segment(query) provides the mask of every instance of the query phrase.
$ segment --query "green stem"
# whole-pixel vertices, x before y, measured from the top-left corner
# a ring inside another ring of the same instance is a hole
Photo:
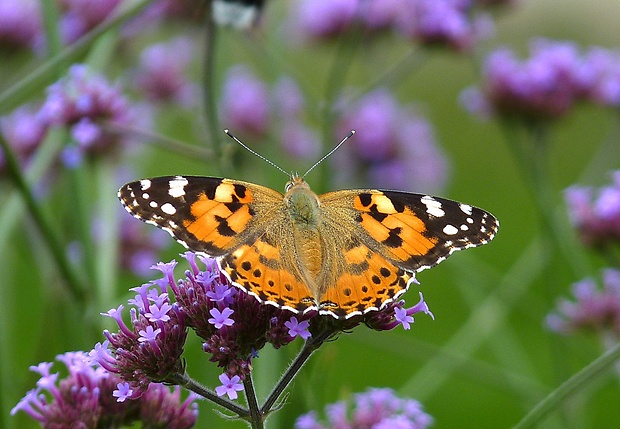
[[[563,401],[568,398],[576,392],[594,381],[594,379],[604,371],[609,369],[620,357],[620,341],[612,348],[565,382],[552,392],[526,415],[518,424],[514,426],[514,429],[523,429],[535,427],[556,408]]]
[[[323,343],[335,333],[333,330],[325,329],[315,337],[314,336],[307,340],[300,352],[295,359],[287,369],[279,381],[274,388],[261,408],[261,414],[265,416],[269,414],[280,396],[309,358]]]
[[[165,381],[168,383],[181,386],[197,394],[202,397],[211,401],[235,414],[246,421],[250,412],[236,403],[223,397],[219,397],[216,393],[206,388],[191,378],[186,373],[169,376]]]
[[[212,10],[210,1],[206,8],[204,21],[205,35],[205,40],[203,70],[204,77],[203,86],[203,105],[207,134],[210,136],[213,153],[217,162],[215,166],[219,171],[219,174],[228,175],[232,169],[231,145],[227,143],[223,143],[223,133],[219,124],[218,113],[215,91],[216,83],[216,66],[217,28],[212,18]]]
[[[0,146],[4,152],[6,168],[9,175],[14,182],[24,201],[31,217],[32,217],[49,249],[55,262],[71,293],[78,302],[84,303],[87,299],[87,290],[84,284],[79,280],[78,276],[70,262],[60,240],[52,228],[42,209],[35,199],[31,188],[27,182],[23,174],[12,148],[0,134]]]
[[[249,421],[252,429],[264,429],[264,416],[259,408],[251,372],[244,380],[244,388],[249,410]]]

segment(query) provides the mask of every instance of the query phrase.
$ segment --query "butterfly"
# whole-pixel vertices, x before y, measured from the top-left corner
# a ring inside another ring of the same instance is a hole
[[[119,199],[130,214],[147,223],[153,224],[166,231],[187,248],[217,258],[222,271],[231,283],[265,303],[298,313],[315,310],[338,319],[345,319],[380,309],[401,296],[415,278],[415,273],[434,266],[456,251],[485,244],[492,240],[499,227],[499,221],[487,211],[462,203],[428,195],[375,189],[341,190],[318,195],[313,192],[306,181],[298,175],[291,175],[283,194],[262,185],[224,178],[192,176],[168,176],[141,180],[126,184],[118,192]]]

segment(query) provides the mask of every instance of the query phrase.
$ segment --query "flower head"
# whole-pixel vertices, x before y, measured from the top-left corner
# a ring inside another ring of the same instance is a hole
[[[578,231],[582,241],[587,245],[603,249],[609,244],[618,243],[620,239],[620,170],[612,173],[612,183],[596,190],[590,187],[572,186],[565,191],[565,198],[568,208],[569,216],[573,224]]]
[[[4,47],[19,48],[33,48],[43,40],[43,30],[41,22],[41,14],[40,3],[36,0],[3,0],[0,4],[0,45]]]
[[[183,314],[176,303],[171,304],[166,292],[154,283],[148,283],[134,290],[139,294],[129,302],[135,306],[131,310],[131,327],[124,323],[121,316],[123,306],[101,314],[115,319],[120,331],[113,333],[104,330],[108,347],[98,347],[96,357],[98,363],[107,370],[118,375],[119,378],[128,383],[135,397],[140,396],[148,387],[151,382],[170,381],[184,373],[184,364],[181,357],[186,338],[187,332]]]
[[[196,397],[192,394],[183,402],[180,397],[180,388],[171,389],[161,384],[154,383],[149,385],[139,399],[135,399],[129,384],[121,381],[115,374],[105,370],[94,362],[90,355],[83,352],[70,352],[57,356],[57,360],[65,365],[69,374],[61,379],[59,373],[51,373],[52,363],[43,363],[30,368],[41,376],[35,389],[31,390],[12,410],[11,415],[22,410],[45,427],[121,427],[141,420],[143,426],[154,427],[166,427],[179,429],[193,427],[197,416]]]
[[[416,400],[404,398],[399,398],[390,388],[371,388],[365,392],[354,395],[352,399],[346,402],[342,401],[327,406],[325,412],[327,419],[326,423],[321,423],[316,412],[312,411],[299,417],[295,423],[294,429],[371,428],[381,429],[394,428],[421,429],[429,427],[433,422],[433,418],[423,411],[421,404]]]
[[[448,176],[448,162],[436,143],[433,130],[430,124],[412,108],[402,107],[386,89],[378,89],[367,94],[351,105],[344,107],[341,121],[336,128],[340,136],[345,135],[351,128],[357,131],[351,143],[342,147],[333,157],[340,166],[334,175],[342,182],[352,181],[352,175],[365,177],[368,186],[372,186],[390,189],[422,189],[426,192],[435,193],[443,188]],[[418,168],[409,168],[415,164]]]
[[[270,116],[269,93],[265,84],[261,81],[249,70],[242,66],[237,66],[230,69],[226,75],[222,93],[222,122],[239,134],[256,137],[261,137],[266,134]]]
[[[171,101],[187,106],[194,106],[197,88],[186,77],[186,71],[193,57],[193,47],[190,40],[183,38],[175,38],[171,42],[155,44],[148,47],[140,54],[140,65],[134,73],[134,81],[137,87],[151,100],[159,102]]]
[[[602,272],[603,289],[599,288],[596,282],[589,278],[573,284],[572,288],[574,300],[563,299],[559,301],[556,311],[547,317],[547,326],[554,331],[566,334],[578,331],[593,331],[603,333],[611,332],[616,338],[620,338],[620,271],[615,269],[607,269]]]

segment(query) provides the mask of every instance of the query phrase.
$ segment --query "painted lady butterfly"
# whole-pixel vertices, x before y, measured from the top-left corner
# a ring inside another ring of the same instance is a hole
[[[166,231],[187,248],[216,257],[223,272],[232,283],[263,302],[296,312],[305,312],[313,309],[340,319],[348,318],[381,308],[404,293],[417,272],[434,266],[458,250],[482,245],[492,240],[499,226],[497,219],[487,211],[465,204],[427,195],[374,189],[342,190],[316,196],[302,177],[292,174],[284,194],[260,185],[235,180],[211,177],[173,176],[146,179],[126,184],[119,191],[119,198],[129,213],[142,221],[153,224]]]

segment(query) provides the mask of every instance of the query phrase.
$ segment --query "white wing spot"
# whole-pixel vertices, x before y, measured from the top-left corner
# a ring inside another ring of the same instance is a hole
[[[470,229],[469,228],[467,225],[463,224],[460,227],[460,228],[462,231],[466,231]]]
[[[150,199],[150,195],[146,192],[145,192],[142,194],[142,198],[146,200]]]
[[[163,212],[169,215],[173,215],[176,213],[176,209],[173,205],[169,203],[166,203],[161,206],[162,213]]]
[[[469,215],[473,214],[472,213],[472,206],[465,204],[461,204],[463,203],[459,204],[460,209],[466,214]]]
[[[155,208],[159,207],[158,206],[158,203],[155,201],[150,201],[149,203],[150,207]]]
[[[472,224],[474,223],[474,220],[470,217],[469,217],[466,219],[467,223]]]
[[[168,193],[171,197],[175,198],[179,198],[185,195],[185,192],[184,188],[188,183],[187,179],[181,176],[177,176],[169,182],[169,189]]]
[[[145,191],[151,187],[151,180],[147,179],[144,179],[140,181],[141,188],[144,192]]]
[[[439,218],[444,216],[445,212],[442,208],[442,204],[436,200],[432,197],[427,195],[421,198],[421,202],[426,205],[426,210],[429,215]]]
[[[443,232],[447,235],[454,235],[458,233],[458,227],[457,229],[454,225],[448,224],[443,228]]]

